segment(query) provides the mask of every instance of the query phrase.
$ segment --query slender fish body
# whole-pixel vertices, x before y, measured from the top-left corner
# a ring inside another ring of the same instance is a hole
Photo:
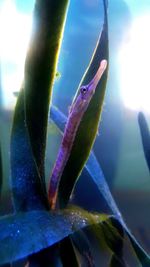
[[[58,188],[60,180],[61,177],[69,157],[76,135],[78,128],[84,114],[88,107],[97,86],[97,85],[107,66],[107,62],[106,60],[102,60],[98,69],[94,77],[88,85],[82,86],[81,86],[79,95],[77,96],[75,100],[72,104],[69,113],[68,119],[66,124],[62,141],[58,154],[55,164],[53,168],[50,180],[48,192],[49,201],[51,209],[55,209],[56,205],[56,201]]]

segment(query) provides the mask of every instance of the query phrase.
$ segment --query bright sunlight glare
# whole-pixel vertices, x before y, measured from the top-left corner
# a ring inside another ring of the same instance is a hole
[[[0,54],[2,82],[2,87],[3,91],[2,93],[4,109],[5,108],[9,109],[12,108],[15,102],[15,98],[13,92],[19,91],[23,79],[24,65],[25,57],[28,45],[31,32],[32,24],[32,16],[27,14],[22,13],[17,10],[15,4],[13,0],[5,0],[0,7],[0,34],[1,38],[0,45]]]
[[[137,18],[133,22],[133,23],[129,33],[129,39],[121,48],[119,55],[119,73],[121,96],[123,101],[126,107],[133,110],[141,110],[150,113],[150,62],[150,36],[149,32],[150,18],[150,14],[147,14]]]

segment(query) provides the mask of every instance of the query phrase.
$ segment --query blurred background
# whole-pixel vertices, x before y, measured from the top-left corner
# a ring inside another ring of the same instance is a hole
[[[108,16],[109,22],[109,32],[110,64],[107,88],[98,135],[94,147],[94,151],[101,166],[112,193],[126,221],[135,234],[142,242],[145,248],[150,251],[150,233],[148,233],[150,221],[149,211],[150,201],[150,175],[145,161],[137,119],[138,112],[142,110],[146,116],[148,122],[150,123],[150,77],[149,73],[150,51],[150,36],[149,32],[150,22],[150,0],[110,0]],[[0,136],[2,151],[4,177],[2,199],[5,204],[0,210],[4,213],[11,210],[10,199],[10,189],[11,189],[9,165],[9,141],[13,112],[16,101],[16,92],[18,92],[23,79],[23,74],[24,62],[32,27],[32,13],[34,5],[34,0],[28,0],[24,1],[18,0],[0,0],[0,126]],[[52,102],[62,111],[67,115],[69,107],[71,103],[80,81],[87,67],[102,28],[103,18],[103,9],[102,0],[71,0],[64,35],[61,51],[58,64],[58,70],[60,77],[55,80]],[[75,189],[73,196],[73,202],[89,209],[100,211],[109,212],[108,207],[89,178],[82,175]],[[46,159],[46,173],[47,181],[59,147],[61,139],[58,129],[53,123],[49,123]]]

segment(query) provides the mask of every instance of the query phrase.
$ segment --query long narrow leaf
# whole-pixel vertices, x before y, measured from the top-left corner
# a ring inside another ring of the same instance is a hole
[[[48,204],[46,196],[46,192],[40,179],[40,175],[35,161],[33,155],[29,140],[28,131],[25,121],[24,106],[24,94],[23,89],[19,95],[16,106],[15,110],[12,130],[11,137],[11,177],[12,189],[15,211],[24,211],[34,209],[39,209],[48,207]]]
[[[103,196],[107,203],[109,207],[115,216],[120,220],[123,225],[125,224],[123,220],[122,216],[112,195],[109,188],[103,173],[99,163],[98,162],[95,155],[93,151],[91,151],[91,153],[89,157],[85,167],[89,174],[92,179],[97,186],[99,190]]]
[[[132,234],[126,225],[124,225],[123,228],[131,243],[135,253],[138,259],[142,266],[143,267],[150,267],[150,257],[141,246]],[[122,226],[119,220],[116,220],[116,218],[114,217],[107,220],[107,224],[109,224],[109,221],[111,226],[112,224],[112,219],[113,219],[113,225],[115,222],[116,221],[116,225],[118,225],[118,226],[122,228]],[[115,228],[118,229],[118,228],[119,227]],[[120,223],[120,226],[119,225]]]
[[[122,225],[120,224],[118,220],[117,220],[112,217],[108,222],[102,224],[103,232],[103,234],[105,238],[107,244],[111,250],[112,251],[112,255],[109,267],[126,267],[126,264],[123,257],[124,251],[123,252],[124,240],[124,233]],[[110,225],[109,223],[110,220]]]
[[[60,47],[68,0],[56,1],[48,1],[36,0],[34,15],[34,29],[29,51],[27,55],[25,67],[24,94],[23,95],[23,90],[20,94],[15,111],[12,130],[11,141],[11,164],[12,182],[14,202],[16,210],[22,210],[37,209],[43,207],[48,208],[48,204],[46,195],[46,191],[44,177],[44,163],[46,138],[48,111],[52,86],[55,74],[59,49]]]
[[[68,160],[63,172],[60,182],[58,190],[58,198],[60,206],[63,207],[67,204],[68,201],[73,188],[80,173],[88,157],[96,136],[98,128],[99,121],[102,109],[103,101],[105,93],[107,77],[108,67],[107,69],[99,82],[94,95],[87,109],[84,114],[80,124],[79,125],[72,149],[69,156]],[[94,54],[92,57],[90,64],[80,84],[80,85],[84,85],[89,83],[89,82],[94,76],[97,70],[102,59],[106,59],[108,62],[108,28],[107,17],[106,4],[104,0],[104,23],[102,33],[97,44]],[[77,94],[78,94],[80,89],[78,89]],[[82,146],[82,151],[80,150]]]
[[[112,212],[122,225],[132,244],[134,250],[139,260],[143,265],[142,266],[145,267],[149,267],[150,265],[150,260],[149,256],[140,245],[135,238],[131,233],[128,228],[122,217],[122,216],[112,196],[107,183],[104,176],[100,166],[93,152],[92,151],[87,162],[85,166],[84,171],[87,171],[90,175],[91,178],[97,186],[99,190],[105,199]],[[51,106],[50,117],[59,129],[62,134],[67,120],[66,116],[54,106]],[[145,265],[145,261],[147,265]]]
[[[34,12],[34,26],[31,40],[25,64],[25,78],[24,82],[25,96],[25,113],[26,121],[29,133],[29,136],[34,157],[40,174],[43,179],[44,184],[44,164],[45,154],[46,138],[48,117],[48,113],[52,88],[54,81],[56,71],[57,63],[63,32],[66,15],[67,8],[69,0],[54,1],[52,0],[36,0]]]
[[[142,267],[150,267],[150,255],[147,254],[144,249],[143,249],[135,238],[129,230],[128,228],[125,228],[125,231],[129,239],[136,254],[138,259],[139,259],[140,263],[141,263]]]
[[[141,136],[143,148],[144,153],[147,164],[147,165],[150,171],[150,133],[147,122],[146,123],[146,119],[143,113],[141,112],[139,112],[138,116],[138,120]]]
[[[82,265],[85,266],[94,267],[96,266],[93,254],[92,255],[91,246],[92,244],[90,245],[89,241],[86,236],[86,234],[82,231],[80,230],[74,234],[71,238],[73,242],[74,245],[77,249],[80,254],[80,262],[82,262]]]
[[[71,234],[89,225],[99,223],[107,219],[107,216],[99,216],[92,214],[80,209],[75,208],[60,212],[51,213],[47,211],[34,211],[22,213],[18,213],[14,215],[5,216],[0,219],[0,265],[8,262],[12,262],[19,259],[23,258],[39,251],[42,249],[49,247],[60,241]]]

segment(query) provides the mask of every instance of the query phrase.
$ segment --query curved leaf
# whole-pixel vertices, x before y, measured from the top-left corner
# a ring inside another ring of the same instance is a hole
[[[122,216],[112,196],[106,181],[100,166],[93,152],[92,151],[87,162],[84,169],[85,170],[89,173],[91,178],[97,186],[99,190],[105,199],[112,212],[115,216],[120,222],[129,238],[135,252],[139,260],[142,264],[148,264],[149,265],[142,265],[143,267],[147,266],[146,267],[150,266],[149,263],[150,259],[149,256],[140,245],[135,238],[131,233],[128,228],[122,217]],[[66,116],[55,107],[51,105],[50,116],[50,117],[62,133],[63,133],[64,128],[67,120]],[[115,259],[112,259],[112,261],[116,261],[116,257]]]
[[[29,50],[27,55],[25,67],[24,94],[22,89],[20,93],[15,111],[11,137],[11,163],[12,185],[14,201],[16,210],[23,210],[21,211],[43,208],[48,208],[47,194],[46,192],[44,176],[44,163],[47,125],[48,113],[51,92],[55,74],[58,56],[64,24],[68,0],[56,1],[48,1],[36,0],[34,15],[34,29]]]
[[[138,259],[142,266],[143,267],[150,267],[150,257],[140,245],[138,242],[127,227],[128,226],[124,226],[123,229],[126,234],[128,237],[131,243],[135,253]],[[111,217],[109,220],[109,217],[106,224],[109,225],[110,222],[110,226],[112,229],[112,225],[115,226],[116,230],[121,229],[122,227],[122,226],[119,220],[118,221],[115,217]],[[117,254],[117,250],[115,251],[114,250],[115,246],[113,246],[112,251],[114,251],[115,253],[113,254]],[[113,234],[115,233],[113,230]],[[103,231],[104,233],[106,232],[104,231]],[[113,221],[113,225],[112,223]],[[104,223],[105,225],[105,222]]]
[[[11,146],[10,150],[11,154],[11,178],[13,197],[14,205],[16,211],[24,211],[34,209],[40,209],[48,207],[48,202],[46,196],[46,189],[45,191],[42,182],[41,184],[40,175],[36,163],[34,159],[29,140],[28,131],[25,121],[24,106],[24,94],[23,89],[19,95],[16,106],[15,110],[12,130],[11,137]]]
[[[60,241],[71,234],[89,225],[94,224],[100,223],[102,221],[107,219],[107,216],[98,216],[87,212],[83,210],[74,208],[74,209],[65,210],[61,212],[55,212],[51,213],[47,211],[34,211],[5,216],[0,219],[0,264],[2,264],[20,259],[37,252],[52,245]]]
[[[122,225],[119,223],[120,222],[112,217],[109,221],[108,219],[108,223],[103,222],[102,225],[103,230],[103,234],[105,238],[107,244],[111,250],[113,254],[112,255],[110,263],[110,267],[114,267],[118,266],[119,267],[123,267],[127,266],[124,260],[123,255],[124,235],[124,231]]]
[[[25,113],[26,121],[29,133],[29,136],[34,157],[41,177],[44,177],[44,165],[45,153],[46,139],[48,116],[49,107],[52,88],[54,82],[57,64],[58,57],[63,33],[64,25],[68,3],[68,0],[55,1],[49,0],[36,0],[34,14],[34,27],[31,40],[30,45],[25,64],[25,79],[24,83],[25,93]]]
[[[98,162],[95,155],[93,151],[91,151],[91,153],[86,164],[86,169],[90,175],[92,179],[97,186],[99,190],[103,196],[107,203],[113,214],[114,215],[118,218],[119,221],[121,221],[122,225],[125,225],[125,223],[120,212],[114,199],[111,193],[108,185],[106,181],[103,173],[99,163]]]
[[[58,198],[60,207],[64,207],[68,201],[73,188],[78,177],[89,155],[90,151],[95,139],[97,133],[100,115],[102,110],[103,101],[105,92],[107,77],[108,67],[99,82],[94,95],[84,115],[78,128],[77,132],[69,158],[63,172],[60,182],[58,190]],[[97,45],[93,56],[90,64],[80,84],[80,85],[84,84],[88,84],[89,82],[94,76],[99,66],[101,60],[105,58],[108,62],[108,31],[107,16],[105,0],[104,1],[104,7],[105,5],[104,11],[105,15],[103,28],[102,33]],[[81,147],[83,148],[81,152]],[[78,95],[79,89],[77,93]]]
[[[150,257],[140,245],[135,238],[131,233],[127,227],[125,230],[125,231],[129,239],[136,254],[136,255],[140,262],[142,266],[143,267],[150,267]]]
[[[144,153],[147,164],[147,165],[150,171],[150,133],[147,122],[146,123],[146,119],[143,113],[141,112],[139,112],[138,116],[138,120],[141,136],[143,148]]]

